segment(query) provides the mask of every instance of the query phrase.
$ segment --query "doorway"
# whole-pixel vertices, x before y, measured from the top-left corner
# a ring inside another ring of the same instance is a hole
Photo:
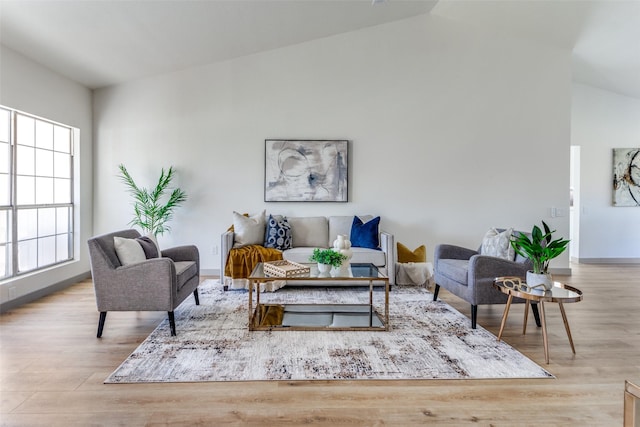
[[[578,262],[580,254],[579,253],[580,209],[580,146],[572,146],[570,148],[570,212],[569,216],[570,226],[570,235],[569,252],[570,262]]]

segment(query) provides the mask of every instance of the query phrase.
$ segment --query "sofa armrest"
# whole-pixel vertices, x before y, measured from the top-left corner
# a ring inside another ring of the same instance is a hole
[[[225,268],[230,251],[233,247],[234,241],[234,231],[227,231],[221,234],[221,248],[220,252],[221,256],[220,277],[221,282],[223,281],[225,274]]]
[[[385,253],[386,260],[385,262],[390,285],[395,285],[395,262],[396,258],[395,251],[395,242],[394,235],[384,231],[380,231],[380,246],[381,250]]]
[[[183,245],[185,246],[180,246],[166,249],[161,251],[161,256],[171,258],[174,262],[185,261],[191,261],[196,262],[199,272],[199,252],[198,248],[194,245]]]
[[[501,276],[510,276],[525,277],[528,268],[526,264],[492,256],[480,255],[474,255],[469,259],[468,279],[468,283],[473,283],[473,301],[481,303],[484,301],[494,301],[499,292],[493,288],[493,283],[495,278]]]
[[[476,280],[486,278],[493,280],[495,277],[502,276],[512,276],[525,277],[527,269],[525,264],[505,259],[492,256],[480,255],[475,255],[470,258],[468,274],[470,280],[473,276]]]
[[[434,263],[437,267],[438,259],[453,259],[468,260],[473,256],[479,253],[475,250],[474,250],[458,246],[446,244],[441,244],[436,246],[434,253]]]

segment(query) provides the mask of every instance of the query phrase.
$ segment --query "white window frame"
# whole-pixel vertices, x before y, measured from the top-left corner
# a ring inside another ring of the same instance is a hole
[[[74,177],[75,173],[74,144],[78,130],[70,126],[0,105],[1,114],[9,113],[9,153],[8,206],[6,194],[0,200],[0,214],[4,211],[6,215],[0,215],[0,235],[0,256],[5,267],[0,269],[0,281],[39,271],[74,260],[75,256],[75,224]],[[24,144],[18,129],[18,120],[33,121],[34,145]],[[22,196],[18,192],[18,188],[24,188],[24,184],[19,184],[19,179],[26,181],[33,180],[33,196],[27,201],[21,200]],[[33,155],[33,171],[18,170],[20,151],[25,155]],[[43,146],[38,138],[44,136],[46,140],[50,135],[37,133],[38,125],[51,130],[51,143]],[[28,223],[30,230],[25,234],[25,227],[20,228],[27,212],[32,212],[35,216],[35,222]],[[38,192],[39,183],[45,183],[48,190]],[[59,194],[63,194],[62,199],[56,200],[56,187]],[[49,215],[48,228],[43,226],[47,215]],[[48,161],[41,163],[38,159],[40,155]],[[60,145],[65,142],[68,134],[68,146]],[[1,142],[5,143],[5,136],[0,135]],[[58,167],[67,163],[69,169]],[[7,188],[3,185],[0,192],[6,192]],[[60,132],[63,136],[57,137],[55,132]],[[0,168],[0,174],[6,175],[4,170]],[[28,253],[35,250],[35,256]],[[46,200],[41,200],[44,193]],[[47,162],[51,159],[50,168]]]

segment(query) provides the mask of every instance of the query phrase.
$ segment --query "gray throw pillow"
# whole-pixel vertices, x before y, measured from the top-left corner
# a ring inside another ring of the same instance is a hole
[[[155,243],[151,238],[147,236],[136,238],[136,240],[142,248],[144,252],[146,259],[154,258],[158,258],[159,254],[158,249]]]

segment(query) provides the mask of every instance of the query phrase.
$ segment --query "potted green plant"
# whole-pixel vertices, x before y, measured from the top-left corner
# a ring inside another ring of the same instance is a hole
[[[550,261],[560,255],[566,248],[570,241],[560,238],[554,240],[552,236],[556,230],[552,231],[544,221],[542,221],[544,232],[535,224],[531,233],[531,237],[523,233],[513,236],[511,240],[511,244],[515,251],[520,255],[530,259],[533,265],[533,270],[528,271],[526,281],[529,286],[533,287],[543,285],[548,291],[553,285],[553,281],[548,271]]]
[[[318,268],[321,273],[327,273],[331,267],[338,268],[341,266],[343,261],[348,258],[344,255],[331,249],[323,249],[315,248],[312,254],[309,259],[310,261],[314,261],[318,263]]]
[[[165,172],[164,167],[161,171],[160,177],[155,187],[151,190],[138,187],[133,179],[123,164],[119,166],[121,180],[128,188],[134,199],[134,216],[129,224],[140,227],[144,233],[153,235],[162,234],[171,228],[166,224],[172,217],[174,209],[187,200],[186,192],[178,188],[174,189],[165,201],[163,196],[168,189],[175,173],[172,166]]]

